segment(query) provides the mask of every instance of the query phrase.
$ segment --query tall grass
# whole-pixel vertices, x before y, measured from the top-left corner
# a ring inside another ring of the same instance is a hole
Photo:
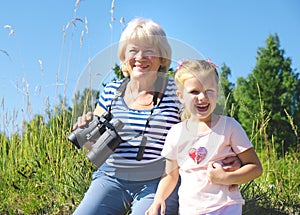
[[[0,214],[71,214],[82,198],[90,182],[91,174],[94,169],[91,163],[87,160],[83,151],[77,149],[67,140],[67,136],[71,130],[72,123],[71,120],[73,113],[68,109],[63,106],[56,108],[47,121],[41,116],[36,116],[29,122],[24,122],[24,130],[22,135],[15,134],[8,138],[4,134],[0,135],[0,173],[1,178],[0,185],[1,193]],[[279,158],[275,149],[273,138],[268,139],[265,134],[265,130],[268,125],[269,116],[265,113],[262,105],[260,119],[253,119],[253,130],[251,139],[258,153],[264,169],[264,173],[261,177],[250,183],[241,186],[241,190],[246,202],[243,212],[245,214],[299,214],[300,202],[300,193],[299,178],[300,174],[299,155],[299,151],[291,151],[286,153],[284,157]],[[296,129],[295,134],[299,135]],[[293,119],[289,119],[291,123]]]
[[[42,117],[38,116],[29,123],[24,126],[25,130],[21,139],[17,134],[9,138],[2,135],[0,139],[1,149],[0,153],[1,163],[0,167],[1,169],[1,197],[0,214],[53,214],[70,213],[81,198],[90,180],[93,167],[87,161],[83,152],[77,151],[71,143],[66,140],[66,136],[71,129],[70,114],[64,110],[61,114],[52,116],[51,120],[46,124]]]
[[[259,86],[258,88],[258,95],[260,103],[260,113],[258,118],[254,118],[253,121],[252,133],[250,138],[258,154],[264,170],[263,175],[254,181],[241,186],[241,190],[243,195],[246,200],[246,204],[243,210],[243,214],[300,214],[300,172],[299,161],[300,153],[296,148],[294,151],[290,150],[282,158],[278,153],[275,146],[274,137],[268,137],[266,131],[269,124],[270,116],[264,109],[264,103],[261,98]],[[297,138],[299,136],[298,131],[296,126],[294,125],[293,120],[286,111],[287,117]]]

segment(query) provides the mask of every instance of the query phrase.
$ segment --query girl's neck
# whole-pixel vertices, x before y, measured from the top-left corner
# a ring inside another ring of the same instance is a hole
[[[214,114],[211,114],[210,116],[205,119],[201,119],[192,117],[189,118],[187,122],[187,127],[189,131],[195,134],[199,134],[210,130],[216,125],[219,119],[219,116]]]

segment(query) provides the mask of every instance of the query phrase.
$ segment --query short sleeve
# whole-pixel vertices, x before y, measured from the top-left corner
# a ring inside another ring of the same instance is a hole
[[[114,98],[116,92],[120,85],[121,85],[122,81],[123,80],[117,80],[119,81],[112,82],[107,84],[104,88],[100,95],[99,99],[98,100],[98,105],[103,108],[106,112],[111,105],[111,103]]]
[[[180,130],[182,123],[178,123],[174,125],[173,125],[168,132],[163,149],[161,153],[162,156],[169,159],[177,159],[178,145],[179,137],[181,133]]]
[[[231,141],[231,146],[234,152],[237,154],[241,153],[247,150],[248,149],[253,147],[253,145],[250,141],[245,131],[242,127],[239,122],[232,118],[231,123],[232,130]]]

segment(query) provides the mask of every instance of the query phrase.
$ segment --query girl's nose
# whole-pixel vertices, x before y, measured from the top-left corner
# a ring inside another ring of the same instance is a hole
[[[200,92],[197,96],[198,101],[199,100],[203,100],[202,99],[206,98],[206,93],[204,92]]]

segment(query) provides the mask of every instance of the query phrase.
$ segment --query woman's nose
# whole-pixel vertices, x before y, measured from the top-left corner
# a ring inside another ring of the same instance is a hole
[[[136,53],[135,58],[140,59],[144,57],[144,55],[142,50],[140,50]]]

